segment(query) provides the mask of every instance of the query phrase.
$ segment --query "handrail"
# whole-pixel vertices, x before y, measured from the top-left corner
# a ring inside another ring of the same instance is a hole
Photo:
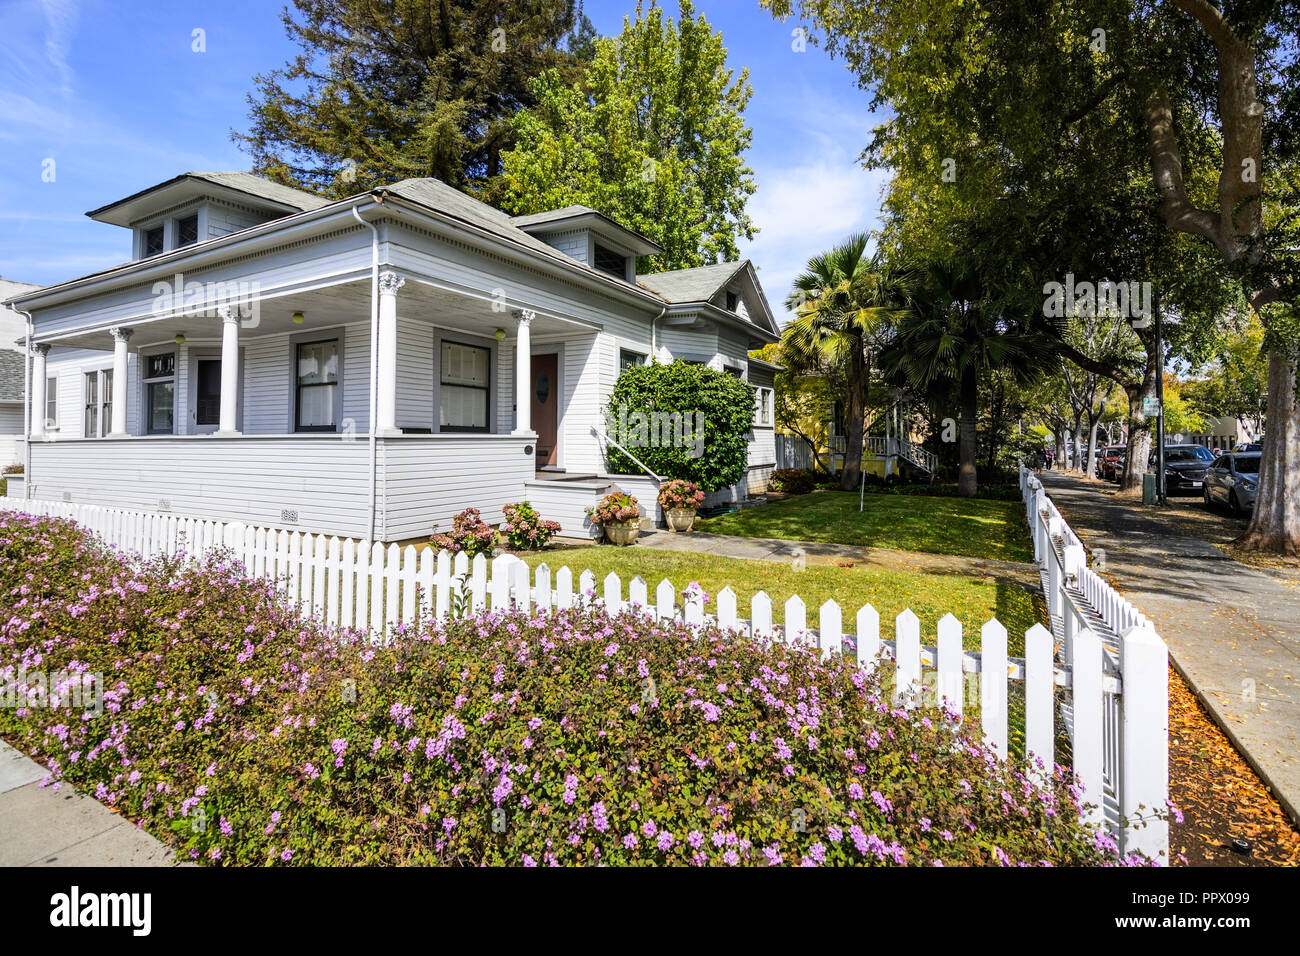
[[[599,439],[604,440],[608,445],[612,445],[621,451],[651,477],[656,483],[662,483],[664,479],[655,473],[635,456],[626,448],[606,435],[601,434],[596,427],[592,426],[590,430],[593,435]]]

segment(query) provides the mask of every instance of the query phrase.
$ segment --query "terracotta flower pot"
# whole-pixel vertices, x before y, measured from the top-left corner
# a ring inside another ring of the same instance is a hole
[[[665,510],[666,521],[669,529],[675,532],[687,532],[691,531],[697,511],[691,508],[670,508]]]
[[[619,546],[631,545],[639,534],[641,521],[637,518],[622,521],[606,523],[603,527],[605,535],[610,542]]]

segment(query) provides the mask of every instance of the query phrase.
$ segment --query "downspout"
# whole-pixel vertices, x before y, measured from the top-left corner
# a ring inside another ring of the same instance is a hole
[[[350,211],[359,223],[371,230],[372,234],[371,317],[370,340],[370,380],[368,442],[368,525],[369,531],[368,540],[373,541],[375,533],[376,509],[377,444],[376,437],[377,372],[378,352],[377,346],[378,316],[379,235],[377,227],[362,219],[355,204]]]
[[[656,336],[657,322],[665,315],[667,308],[667,304],[665,304],[660,313],[652,319],[651,326],[651,348],[652,346],[650,361],[651,364],[657,364],[657,351]]]
[[[30,313],[22,310],[14,309],[25,317],[24,380],[24,476],[23,485],[25,498],[30,498],[32,485],[31,474],[31,456],[30,427],[32,410],[29,406],[31,402],[31,342],[34,325],[34,321]]]

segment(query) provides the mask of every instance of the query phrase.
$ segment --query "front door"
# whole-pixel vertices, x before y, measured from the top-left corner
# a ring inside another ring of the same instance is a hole
[[[193,418],[194,432],[199,433],[208,433],[216,430],[219,424],[220,414],[221,359],[200,358],[196,362],[196,382]]]
[[[538,436],[536,444],[536,464],[538,468],[557,465],[558,382],[557,375],[557,355],[553,353],[531,355],[532,392],[531,397],[531,423]]]

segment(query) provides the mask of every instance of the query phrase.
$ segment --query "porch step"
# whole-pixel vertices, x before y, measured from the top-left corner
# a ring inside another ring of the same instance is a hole
[[[597,479],[599,476],[595,474],[578,474],[555,470],[538,470],[535,474],[535,480],[542,481],[570,482],[583,481],[589,481]]]

